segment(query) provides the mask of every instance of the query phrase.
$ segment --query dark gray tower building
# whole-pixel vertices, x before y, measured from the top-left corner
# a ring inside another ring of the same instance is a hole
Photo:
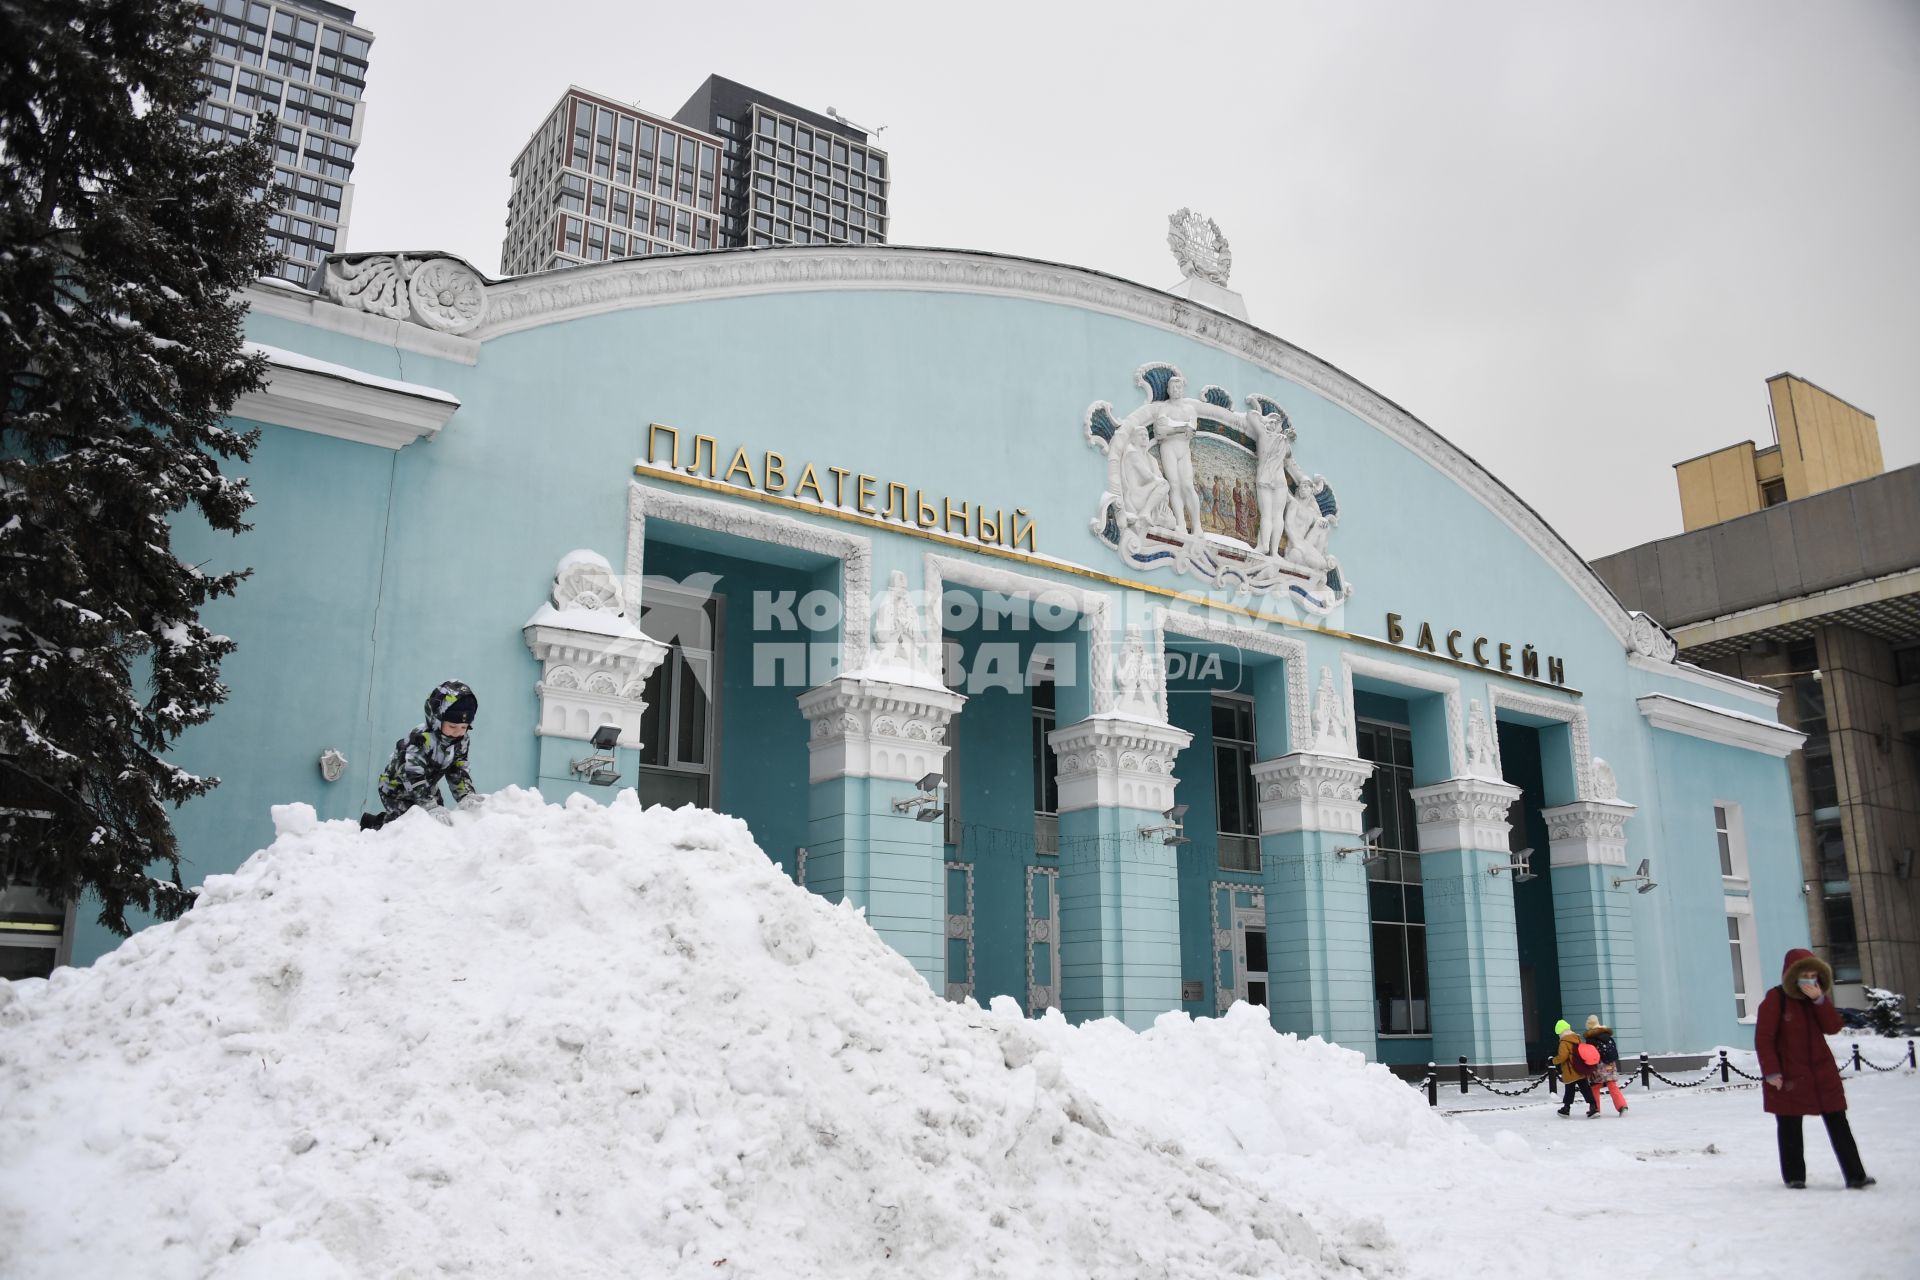
[[[721,197],[721,242],[727,247],[753,247],[784,244],[886,243],[890,178],[887,153],[873,144],[868,133],[832,110],[823,115],[714,74],[708,77],[675,115],[675,121],[723,138]]]

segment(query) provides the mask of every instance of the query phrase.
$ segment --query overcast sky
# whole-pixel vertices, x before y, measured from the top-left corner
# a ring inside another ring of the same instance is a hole
[[[1425,421],[1487,466],[1590,558],[1681,530],[1671,463],[1742,440],[1772,441],[1763,379],[1790,370],[1877,416],[1888,467],[1920,462],[1920,0],[1723,0],[1585,3],[1054,3],[635,3],[630,0],[363,0],[357,16],[375,34],[348,249],[444,248],[497,275],[511,161],[570,82],[670,116],[710,72],[875,128],[893,163],[892,242],[1004,252],[1084,266],[1164,288],[1179,276],[1165,244],[1167,214],[1185,204],[1214,217],[1233,246],[1233,278],[1254,323],[1333,363]]]

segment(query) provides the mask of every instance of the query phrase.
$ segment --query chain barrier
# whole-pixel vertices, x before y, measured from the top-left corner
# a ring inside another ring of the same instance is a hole
[[[1655,1078],[1672,1087],[1679,1088],[1693,1088],[1712,1082],[1713,1076],[1717,1070],[1717,1066],[1709,1064],[1701,1078],[1691,1082],[1676,1080],[1664,1074],[1657,1069],[1649,1067],[1648,1072]]]
[[[1638,1083],[1644,1091],[1651,1091],[1654,1079],[1675,1089],[1693,1089],[1717,1081],[1722,1085],[1730,1085],[1735,1075],[1746,1081],[1761,1082],[1764,1075],[1748,1072],[1729,1061],[1727,1050],[1721,1049],[1717,1061],[1709,1061],[1695,1080],[1676,1079],[1653,1067],[1650,1055],[1641,1053],[1637,1069],[1621,1070],[1614,1082],[1626,1088]],[[1509,1088],[1494,1083],[1481,1074],[1463,1056],[1458,1059],[1457,1076],[1459,1092],[1464,1095],[1473,1083],[1496,1096],[1511,1098],[1522,1097],[1554,1081],[1559,1073],[1550,1066],[1528,1085]],[[1857,1043],[1853,1045],[1849,1058],[1836,1064],[1840,1070],[1853,1069],[1857,1074],[1864,1069],[1885,1073],[1920,1070],[1914,1039],[1908,1041],[1904,1059],[1886,1067],[1862,1056]],[[1427,1094],[1429,1105],[1437,1107],[1441,1075],[1437,1064],[1429,1061],[1426,1074],[1414,1084]]]
[[[1469,1078],[1488,1091],[1504,1097],[1521,1097],[1551,1080],[1556,1073],[1550,1070],[1543,1073],[1529,1085],[1520,1088],[1510,1089],[1502,1088],[1490,1082],[1469,1067],[1468,1072]]]
[[[1858,1042],[1850,1044],[1851,1052],[1849,1061],[1837,1064],[1842,1071],[1851,1066],[1857,1073],[1863,1068],[1869,1068],[1877,1072],[1888,1073],[1904,1070],[1913,1069],[1915,1065],[1915,1042],[1909,1039],[1904,1062],[1897,1060],[1894,1064],[1884,1067],[1862,1056]]]

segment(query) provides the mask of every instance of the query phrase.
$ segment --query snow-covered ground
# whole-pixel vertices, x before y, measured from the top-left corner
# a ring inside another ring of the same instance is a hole
[[[376,834],[315,820],[305,805],[275,811],[281,837],[233,876],[217,877],[183,920],[143,932],[91,969],[0,988],[0,1277],[421,1278],[431,1276],[1077,1277],[1425,1276],[1487,1280],[1569,1274],[1906,1277],[1920,1272],[1920,1231],[1911,1190],[1920,1147],[1920,1080],[1905,1072],[1848,1082],[1855,1128],[1877,1189],[1843,1192],[1816,1120],[1807,1133],[1812,1187],[1792,1193],[1778,1183],[1771,1126],[1753,1090],[1631,1093],[1628,1116],[1561,1120],[1548,1104],[1436,1114],[1420,1093],[1346,1050],[1273,1034],[1257,1010],[1201,1022],[1170,1014],[1147,1034],[942,1002],[857,916],[788,884],[734,820],[699,811],[546,804],[514,790],[447,830],[416,814]]]

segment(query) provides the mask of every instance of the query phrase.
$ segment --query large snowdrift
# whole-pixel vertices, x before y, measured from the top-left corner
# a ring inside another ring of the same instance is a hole
[[[1393,1166],[1401,1178],[1497,1159],[1483,1144],[1429,1115],[1419,1094],[1344,1049],[1275,1035],[1254,1010],[1210,1022],[1169,1015],[1149,1034],[945,1003],[851,911],[795,887],[756,849],[741,822],[701,810],[642,810],[630,792],[608,807],[511,790],[448,830],[415,814],[375,834],[316,820],[304,804],[275,810],[279,838],[232,875],[211,878],[192,913],[139,934],[94,966],[0,990],[0,1274],[151,1277],[700,1276],[1306,1276],[1396,1273],[1402,1261],[1375,1211],[1349,1215],[1300,1173],[1338,1152],[1340,1188]]]

